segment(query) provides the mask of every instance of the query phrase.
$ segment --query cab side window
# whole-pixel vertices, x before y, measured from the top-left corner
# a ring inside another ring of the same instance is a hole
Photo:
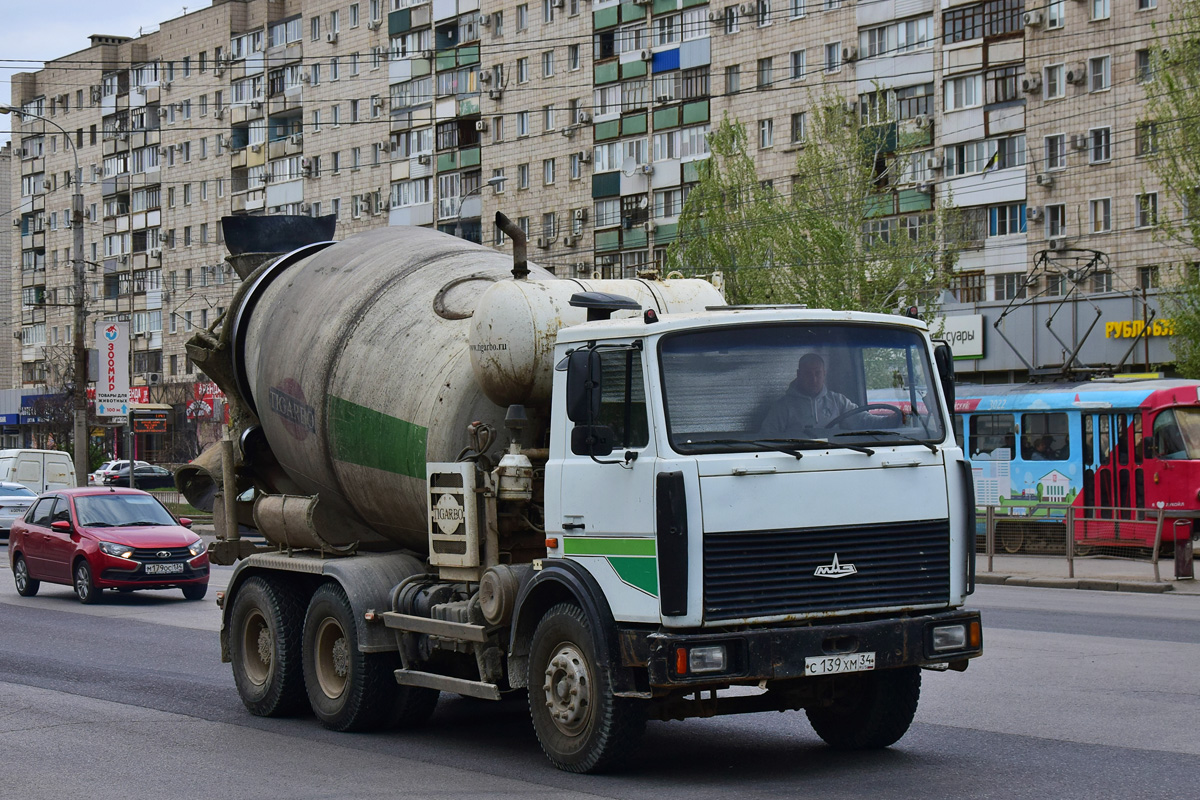
[[[57,498],[53,497],[47,497],[38,501],[29,517],[30,524],[46,527],[50,525],[53,508]]]
[[[610,427],[614,433],[613,441],[616,446],[624,448],[637,448],[647,446],[649,439],[649,430],[641,354],[640,350],[630,349],[601,349],[596,351],[601,360],[602,382],[602,393],[598,423]]]

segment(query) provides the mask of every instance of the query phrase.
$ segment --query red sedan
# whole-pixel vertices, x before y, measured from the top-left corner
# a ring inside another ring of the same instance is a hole
[[[177,521],[157,499],[144,491],[113,487],[82,487],[52,491],[41,496],[23,518],[12,524],[9,547],[11,565],[18,593],[26,597],[36,594],[42,581],[73,586],[80,602],[87,604],[98,603],[103,589],[132,590],[179,588],[188,600],[200,600],[205,596],[209,578],[209,564],[204,540],[187,528],[192,522],[184,517]]]

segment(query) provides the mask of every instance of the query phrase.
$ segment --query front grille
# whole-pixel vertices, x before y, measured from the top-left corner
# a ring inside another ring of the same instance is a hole
[[[141,548],[135,549],[132,558],[137,561],[158,563],[182,559],[187,559],[192,557],[187,546],[177,548]],[[161,557],[157,554],[164,551],[170,554],[166,557]]]
[[[742,618],[815,613],[868,608],[925,605],[949,602],[949,522],[944,519],[899,523],[840,527],[718,533],[706,532],[704,542],[705,592],[705,617],[707,621]],[[858,572],[840,579],[815,576],[818,567],[832,565],[835,556],[843,568],[853,565]]]

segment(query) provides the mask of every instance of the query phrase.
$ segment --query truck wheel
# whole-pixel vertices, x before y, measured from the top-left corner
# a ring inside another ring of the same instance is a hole
[[[299,598],[289,586],[256,576],[246,580],[238,590],[231,610],[229,639],[234,678],[240,697],[249,711],[258,716],[271,717],[288,715],[301,709],[304,700],[300,653],[302,610]]]
[[[545,753],[557,768],[575,773],[596,773],[616,766],[636,748],[644,731],[646,719],[645,706],[636,701],[613,696],[610,665],[597,663],[595,637],[582,610],[573,604],[561,603],[548,610],[533,634],[528,669],[529,702],[534,729]]]
[[[835,686],[836,698],[833,706],[807,709],[807,716],[816,733],[833,748],[848,750],[877,749],[892,745],[906,733],[914,717],[919,699],[921,679],[920,668],[915,666],[847,676],[838,679]]]
[[[396,719],[397,700],[393,658],[386,654],[367,655],[359,650],[352,608],[342,588],[334,583],[326,583],[317,590],[310,601],[304,624],[303,651],[304,679],[310,704],[316,716],[325,727],[338,731],[362,731],[381,727]]]

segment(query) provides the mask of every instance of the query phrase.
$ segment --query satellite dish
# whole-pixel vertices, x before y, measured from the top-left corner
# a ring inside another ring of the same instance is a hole
[[[632,155],[623,160],[621,168],[622,173],[628,177],[634,175],[637,170],[637,161]]]

